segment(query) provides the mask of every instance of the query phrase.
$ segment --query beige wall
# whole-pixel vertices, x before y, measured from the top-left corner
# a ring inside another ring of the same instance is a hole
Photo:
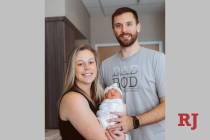
[[[66,16],[80,32],[88,39],[90,38],[90,18],[88,12],[81,1],[82,0],[45,0],[45,8],[46,6],[45,12],[45,16],[47,17],[62,16]]]
[[[142,25],[142,31],[140,36],[139,41],[163,41],[163,45],[164,45],[165,37],[165,15],[163,14],[159,14],[153,15],[149,14],[145,14],[140,16],[141,17]],[[92,45],[104,43],[115,43],[117,42],[113,34],[111,26],[111,17],[91,17],[90,24],[91,22],[91,43]]]

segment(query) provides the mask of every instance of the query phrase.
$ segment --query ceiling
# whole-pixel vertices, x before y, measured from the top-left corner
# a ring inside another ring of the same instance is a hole
[[[163,13],[165,10],[165,0],[82,0],[90,15],[91,16],[102,16],[106,17],[107,16],[111,16],[114,11],[118,8],[123,6],[130,7],[134,9],[139,13]]]

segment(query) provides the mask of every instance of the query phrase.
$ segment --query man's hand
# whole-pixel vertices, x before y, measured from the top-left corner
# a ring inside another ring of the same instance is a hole
[[[133,129],[133,119],[132,117],[127,115],[123,113],[118,113],[115,112],[111,114],[114,114],[118,117],[116,118],[109,119],[109,122],[115,122],[116,124],[109,126],[108,129],[112,129],[115,128],[113,129],[124,131],[122,132],[126,133],[131,130]]]

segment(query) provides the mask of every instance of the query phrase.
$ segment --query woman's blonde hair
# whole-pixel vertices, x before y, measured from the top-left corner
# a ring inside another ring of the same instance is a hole
[[[101,85],[99,69],[99,62],[97,54],[95,50],[90,46],[86,44],[83,44],[75,48],[72,54],[72,55],[69,60],[65,77],[64,82],[64,93],[68,92],[69,91],[74,87],[77,86],[75,81],[76,79],[76,59],[77,55],[79,52],[84,50],[88,50],[93,53],[93,54],[95,58],[97,70],[97,74],[96,77],[91,86],[91,99],[97,104],[98,104],[102,101],[104,96],[103,93],[103,89]]]

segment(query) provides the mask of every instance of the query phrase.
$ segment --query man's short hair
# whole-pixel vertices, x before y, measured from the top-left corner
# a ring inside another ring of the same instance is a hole
[[[122,8],[118,8],[112,15],[112,27],[115,27],[113,26],[114,22],[114,18],[117,16],[121,15],[121,14],[129,12],[132,13],[136,21],[136,24],[140,23],[139,22],[138,16],[136,11],[128,7],[120,7]]]

